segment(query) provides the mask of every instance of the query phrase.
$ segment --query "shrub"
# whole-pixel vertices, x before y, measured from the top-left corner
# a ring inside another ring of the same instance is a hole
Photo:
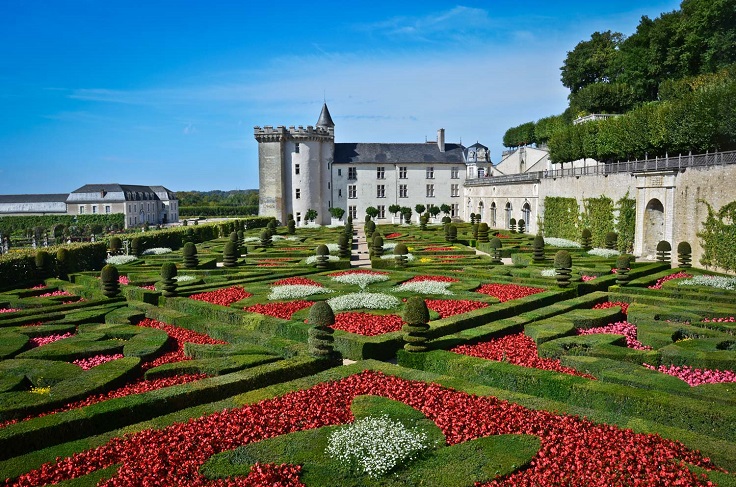
[[[449,224],[447,229],[446,240],[447,242],[452,243],[456,242],[457,240],[457,227],[453,224]]]
[[[444,224],[452,223],[450,222],[452,221],[451,218],[449,216],[446,216],[442,218],[441,222]]]
[[[57,251],[56,259],[57,265],[56,274],[59,279],[68,280],[68,273],[71,268],[70,256],[68,251],[66,248],[62,248]]]
[[[544,249],[545,243],[543,236],[541,234],[537,234],[534,239],[533,244],[533,259],[535,263],[542,263],[545,259]]]
[[[591,249],[592,247],[592,233],[590,229],[585,227],[582,231],[581,236],[581,247],[586,251]]]
[[[35,260],[35,264],[36,268],[41,276],[48,274],[50,269],[51,263],[51,257],[48,252],[43,250],[36,251]]]
[[[171,262],[165,262],[161,268],[161,275],[163,287],[163,295],[167,297],[172,297],[176,296],[177,280],[176,281],[177,272],[177,268],[175,263]]]
[[[661,262],[670,262],[671,252],[672,248],[670,242],[663,240],[657,243],[656,249],[657,255],[657,260]]]
[[[691,258],[692,250],[690,245],[687,241],[679,242],[677,247],[679,267],[682,268],[688,268],[692,267],[691,262]]]
[[[620,286],[626,285],[629,281],[629,273],[631,265],[631,260],[629,255],[625,254],[622,254],[617,257],[616,264],[616,283]]]
[[[519,219],[517,223],[518,229],[518,233],[522,233],[521,234],[525,233],[526,228],[525,224],[526,225],[525,221],[523,219]]]
[[[120,238],[118,237],[112,237],[109,242],[109,250],[112,255],[116,255],[120,253],[122,248],[122,242]]]
[[[478,228],[477,237],[478,242],[489,242],[489,227],[487,223],[484,222],[479,224]]]
[[[617,249],[617,245],[618,235],[616,232],[607,232],[605,236],[605,248],[611,250]]]
[[[329,252],[329,248],[325,244],[321,244],[315,249],[316,259],[316,263],[315,268],[323,270],[328,268]]]
[[[140,237],[134,237],[131,241],[131,254],[135,256],[137,256],[141,255],[142,248]]]
[[[267,229],[265,229],[261,232],[260,237],[260,242],[263,247],[270,247],[272,244],[272,236],[271,232]]]
[[[235,267],[237,264],[238,255],[237,254],[237,243],[229,241],[224,245],[223,256],[223,265],[226,267]]]
[[[295,220],[291,219],[289,219],[287,225],[287,230],[290,235],[294,235],[296,231],[296,224]]]
[[[509,221],[509,226],[511,234],[512,233],[517,233],[517,222],[515,218],[511,218]]]
[[[563,288],[570,286],[570,278],[572,270],[572,258],[569,252],[565,250],[559,250],[555,255],[554,263],[556,274],[556,278],[558,286]]]
[[[423,352],[427,350],[426,343],[428,339],[428,333],[429,327],[428,323],[430,318],[428,309],[424,298],[420,296],[412,296],[407,300],[402,317],[406,324],[403,329],[406,333],[404,337],[405,342],[404,349],[409,352]]]
[[[490,246],[493,252],[492,256],[492,264],[501,264],[501,254],[502,244],[501,240],[497,237],[493,237],[490,241]]]
[[[196,268],[198,265],[199,261],[198,261],[196,245],[192,242],[187,242],[184,246],[182,250],[184,266],[186,268]]]
[[[408,260],[407,256],[408,252],[408,249],[406,245],[402,243],[398,243],[394,248],[394,253],[396,266],[400,268],[406,268]]]
[[[102,268],[100,277],[103,294],[108,297],[114,297],[119,294],[119,274],[118,270],[115,266],[108,264]]]
[[[344,258],[348,258],[351,254],[351,250],[349,247],[348,237],[344,234],[340,234],[338,238],[338,245],[339,249],[338,253],[339,257]]]
[[[308,333],[308,342],[309,352],[312,356],[320,358],[329,358],[334,355],[333,348],[333,329],[331,328],[335,322],[334,312],[328,303],[324,301],[320,301],[311,306],[308,317],[308,323],[312,325]]]
[[[372,244],[373,242],[372,248],[374,256],[379,258],[383,255],[384,251],[383,246],[383,238],[378,234],[373,237]]]

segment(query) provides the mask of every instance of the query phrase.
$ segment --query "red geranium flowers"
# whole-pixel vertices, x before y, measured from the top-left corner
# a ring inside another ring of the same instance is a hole
[[[476,290],[477,292],[489,295],[495,297],[503,302],[524,297],[545,291],[544,289],[513,284],[500,284],[493,283],[489,284],[484,284]]]
[[[252,295],[239,286],[233,286],[233,287],[207,292],[196,294],[190,296],[191,299],[198,300],[220,305],[227,306],[233,303],[252,296]]]
[[[403,322],[400,316],[396,315],[378,315],[362,312],[345,312],[335,315],[335,323],[332,328],[367,336],[374,336],[401,330]]]
[[[425,299],[428,308],[438,313],[442,319],[443,318],[476,310],[482,308],[487,307],[489,303],[467,300],[448,300]]]
[[[284,319],[290,319],[293,314],[302,309],[309,307],[314,303],[310,301],[300,300],[295,301],[269,303],[263,304],[258,304],[245,308],[246,311],[258,313]]]

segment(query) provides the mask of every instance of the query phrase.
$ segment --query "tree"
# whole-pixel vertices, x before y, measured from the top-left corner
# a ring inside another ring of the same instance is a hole
[[[313,221],[317,218],[318,214],[317,210],[312,209],[308,209],[305,215],[306,222],[307,221]]]
[[[365,209],[367,215],[373,219],[377,217],[379,213],[378,209],[372,206],[370,206]]]
[[[428,211],[433,218],[437,216],[441,211],[440,207],[434,206],[436,205],[431,205],[428,210]]]
[[[410,223],[411,221],[412,212],[411,208],[407,207],[401,207],[400,212],[401,214],[404,219],[405,223]]]
[[[535,122],[527,122],[525,123],[507,130],[503,137],[503,144],[507,147],[513,147],[524,146],[536,143],[535,134]]]
[[[422,204],[417,204],[416,206],[415,204],[415,209],[417,213],[417,214],[421,214],[425,212],[426,208],[426,206]]]
[[[451,208],[450,206],[446,204],[442,204],[441,206],[440,204],[440,209],[444,214],[449,216],[450,212],[451,212]]]
[[[561,70],[561,79],[563,86],[568,87],[573,95],[584,87],[593,83],[606,83],[616,79],[620,68],[620,62],[619,47],[623,41],[624,37],[621,33],[609,31],[603,32],[594,32],[589,41],[581,41],[573,50],[568,53]]]
[[[329,209],[329,211],[332,217],[338,220],[342,219],[345,213],[345,209],[338,207],[333,207]]]
[[[389,206],[389,212],[390,212],[395,215],[396,213],[400,212],[401,208],[401,206],[396,204],[393,204]]]

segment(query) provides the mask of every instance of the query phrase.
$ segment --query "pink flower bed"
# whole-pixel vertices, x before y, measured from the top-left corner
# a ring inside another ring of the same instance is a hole
[[[323,287],[321,284],[311,279],[303,277],[292,277],[278,280],[272,283],[271,286],[294,285],[306,285]]]
[[[154,291],[156,291],[156,288],[154,284],[150,285],[139,286],[143,289]]]
[[[657,367],[644,363],[643,366],[651,370],[655,370],[678,378],[686,382],[689,386],[693,387],[705,384],[736,382],[736,375],[733,371],[725,370],[698,369],[687,366],[678,366],[672,365],[668,366],[662,365]]]
[[[403,322],[400,316],[396,315],[379,315],[363,312],[346,312],[335,315],[335,323],[332,328],[337,330],[341,330],[366,336],[375,336],[387,333],[402,330]]]
[[[606,302],[597,304],[591,309],[605,309],[615,307],[620,307],[623,314],[627,314],[629,303],[617,301],[618,302]]]
[[[34,337],[29,340],[33,347],[39,347],[63,339],[71,337],[73,334],[70,332],[62,334],[54,334],[46,336]]]
[[[220,305],[227,306],[241,300],[252,296],[252,294],[246,291],[240,286],[235,286],[228,288],[220,289],[213,291],[196,294],[190,296],[190,299],[198,300]]]
[[[419,410],[438,426],[446,437],[447,446],[487,436],[509,434],[530,434],[540,437],[540,450],[527,467],[484,485],[493,487],[570,486],[663,486],[682,485],[701,487],[712,485],[705,477],[689,470],[687,463],[710,469],[718,468],[708,459],[678,442],[651,434],[640,434],[611,425],[599,424],[574,416],[527,408],[489,396],[478,396],[432,384],[403,379],[372,371],[365,372],[240,407],[221,411],[156,430],[147,430],[111,439],[105,444],[49,463],[7,481],[6,486],[40,486],[74,478],[115,465],[121,466],[98,484],[103,487],[142,486],[299,486],[299,466],[254,464],[249,475],[218,481],[209,481],[199,474],[200,466],[214,454],[268,438],[302,430],[349,423],[354,419],[349,407],[355,396],[372,394],[400,401]]]
[[[562,366],[560,360],[539,358],[535,341],[522,333],[519,333],[472,345],[462,345],[454,348],[450,351],[457,353],[495,361],[503,361],[520,366],[554,371],[571,375],[594,379],[591,375],[579,372],[573,368]]]
[[[79,366],[84,370],[88,370],[94,367],[102,364],[107,362],[123,358],[123,354],[113,354],[111,355],[97,355],[92,357],[74,360],[73,363]]]
[[[693,277],[692,275],[684,272],[680,272],[672,274],[663,277],[657,280],[655,284],[647,287],[650,289],[661,289],[664,283],[674,279],[689,278]]]
[[[7,313],[19,311],[19,309],[15,308],[0,308],[0,313]]]
[[[71,296],[72,294],[67,291],[63,290],[59,290],[55,291],[38,295],[37,297],[45,297],[64,296]]]
[[[625,321],[623,322],[618,322],[601,327],[597,327],[586,329],[577,329],[577,335],[606,334],[615,334],[624,336],[628,348],[639,350],[652,350],[652,347],[644,345],[637,339],[637,329],[635,325]]]
[[[447,282],[452,283],[461,281],[459,279],[445,276],[429,275],[421,275],[411,278],[403,283],[421,282],[428,281],[443,282]]]
[[[587,282],[596,279],[597,276],[583,275],[582,274],[581,278],[583,282]]]
[[[545,289],[517,285],[515,284],[495,284],[485,284],[478,288],[475,292],[486,294],[497,298],[502,302],[521,298],[545,291]]]
[[[732,323],[736,322],[736,318],[732,316],[731,317],[719,318],[710,318],[712,319],[707,318],[703,319],[703,322],[720,323]]]
[[[118,280],[119,284],[124,285],[129,285],[130,283],[130,281],[128,277],[124,275],[120,275]]]

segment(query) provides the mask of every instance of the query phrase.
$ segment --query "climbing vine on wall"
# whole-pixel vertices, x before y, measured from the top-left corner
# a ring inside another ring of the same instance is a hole
[[[544,202],[544,232],[545,236],[563,238],[578,241],[580,232],[579,215],[578,204],[576,198],[554,197],[546,196]]]
[[[618,218],[616,224],[616,231],[619,235],[618,241],[619,251],[632,254],[635,234],[636,212],[636,200],[629,197],[629,191],[625,195],[617,201]]]
[[[581,218],[583,228],[590,229],[592,236],[592,243],[594,247],[604,247],[606,233],[614,231],[614,204],[612,199],[606,196],[602,196],[595,198],[587,198],[583,200],[584,208]]]
[[[708,203],[700,200],[707,205],[708,215],[703,224],[703,230],[697,234],[701,241],[703,252],[699,262],[705,266],[715,266],[728,271],[736,270],[736,227],[736,202],[729,203],[716,212]]]

